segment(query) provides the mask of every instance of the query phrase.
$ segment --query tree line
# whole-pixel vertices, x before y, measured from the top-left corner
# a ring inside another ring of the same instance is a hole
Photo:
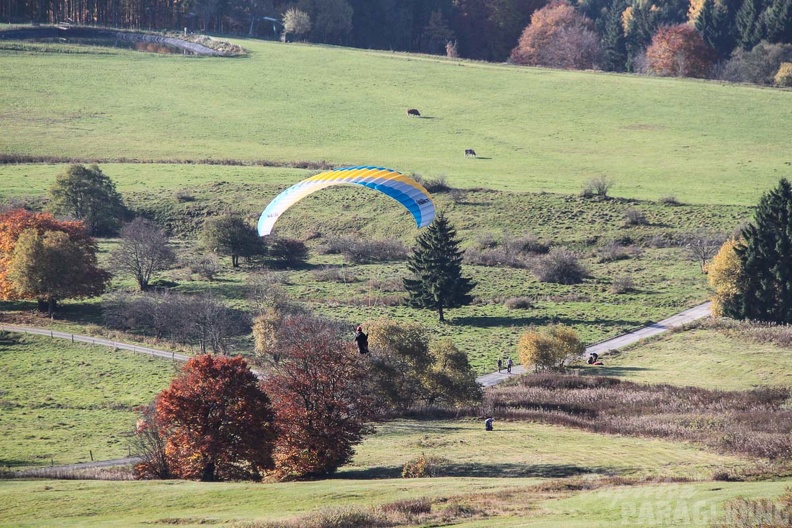
[[[702,40],[690,43],[692,35],[659,35],[672,42],[670,55],[685,55],[676,62],[690,62],[695,56],[707,63],[728,58],[736,52],[749,52],[760,43],[792,44],[792,0],[657,0],[650,2],[634,0],[572,0],[568,3],[555,0],[352,0],[98,0],[3,0],[0,4],[0,20],[9,22],[68,23],[162,30],[191,30],[273,37],[281,35],[285,13],[298,11],[307,15],[301,36],[309,41],[357,47],[442,54],[491,61],[506,60],[557,67],[594,67],[609,71],[640,71],[645,68],[646,51],[662,28],[685,25]],[[544,35],[532,44],[524,42],[530,28]],[[539,59],[529,58],[533,46],[535,53],[549,55]]]

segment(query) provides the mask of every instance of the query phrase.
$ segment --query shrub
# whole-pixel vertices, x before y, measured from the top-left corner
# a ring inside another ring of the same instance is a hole
[[[218,258],[212,253],[199,256],[195,256],[189,259],[187,264],[191,273],[194,273],[203,278],[212,281],[219,272],[221,268]]]
[[[638,257],[641,253],[640,247],[631,245],[625,246],[617,241],[610,241],[600,248],[597,252],[599,262],[602,263],[613,262]]]
[[[580,193],[581,197],[586,198],[590,198],[607,199],[609,191],[612,185],[612,181],[606,177],[596,177],[589,180],[585,183]]]
[[[511,251],[504,247],[500,247],[489,249],[479,249],[474,247],[466,251],[464,255],[464,261],[468,264],[492,267],[508,267],[520,269],[529,267],[530,263],[523,255]]]
[[[625,212],[624,216],[626,225],[631,226],[648,225],[649,223],[644,214],[640,211],[634,208],[628,208]]]
[[[760,42],[751,51],[746,51],[739,48],[734,51],[730,60],[726,62],[719,77],[723,80],[734,82],[748,82],[757,84],[770,85],[774,83],[774,78],[783,62],[792,62],[792,44],[769,44],[765,42]]]
[[[658,201],[660,204],[670,206],[678,206],[683,204],[673,195],[664,195],[659,198]]]
[[[298,267],[305,264],[309,255],[309,251],[304,242],[295,239],[283,238],[277,238],[273,241],[269,242],[268,251],[269,258],[276,267]]]
[[[534,307],[534,304],[532,299],[523,295],[518,297],[513,297],[508,299],[504,302],[504,306],[508,309],[512,310],[517,309],[530,309]]]
[[[562,368],[565,361],[572,356],[581,355],[586,349],[573,329],[560,324],[552,325],[540,330],[529,330],[521,335],[517,349],[523,365],[533,365],[536,371],[555,368]]]
[[[557,248],[550,251],[550,253],[539,259],[533,270],[534,273],[541,282],[547,282],[571,285],[582,282],[587,275],[587,271],[584,266],[580,263],[576,254],[565,249]]]
[[[329,237],[321,250],[324,254],[343,254],[346,260],[351,263],[358,264],[376,262],[384,262],[402,260],[408,256],[408,249],[399,239],[391,238],[370,240],[352,236],[341,236],[339,237]]]
[[[626,274],[614,278],[610,288],[610,292],[616,294],[620,294],[629,292],[635,289],[633,280],[630,274]]]
[[[189,191],[181,189],[176,191],[174,195],[177,202],[182,203],[188,202],[192,202],[196,200],[195,196]]]
[[[777,73],[774,78],[774,82],[776,86],[783,87],[792,87],[792,62],[786,62],[781,64]]]
[[[358,278],[354,272],[347,268],[343,267],[323,266],[324,267],[312,271],[313,278],[318,282],[332,282],[345,283],[356,282]]]
[[[442,476],[443,466],[449,464],[448,460],[440,457],[432,456],[426,456],[423,452],[420,456],[407,462],[402,468],[402,478],[425,478]]]

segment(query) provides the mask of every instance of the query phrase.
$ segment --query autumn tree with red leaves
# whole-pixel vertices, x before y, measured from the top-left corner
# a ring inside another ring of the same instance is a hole
[[[97,266],[97,244],[89,235],[83,223],[78,221],[58,221],[51,214],[31,212],[18,208],[0,215],[0,300],[37,299],[41,310],[53,311],[57,301],[66,298],[80,298],[97,295],[103,292],[111,276]]]
[[[206,481],[246,479],[259,481],[272,465],[272,451],[274,436],[273,417],[269,398],[243,358],[205,354],[194,357],[187,362],[180,375],[159,395],[156,406],[156,425],[165,436],[165,455],[170,472],[176,477]]]
[[[656,75],[685,77],[706,78],[716,56],[714,49],[706,43],[699,32],[694,28],[686,24],[661,27],[654,35],[646,53],[648,71]]]
[[[592,69],[598,61],[600,54],[599,38],[594,30],[592,21],[578,12],[570,4],[555,1],[532,14],[530,25],[524,29],[517,46],[512,50],[511,58],[515,63],[532,66],[545,66],[568,69]]]
[[[329,475],[352,458],[354,445],[360,442],[367,429],[366,422],[372,418],[372,402],[367,390],[365,364],[349,339],[343,339],[337,326],[326,320],[304,315],[287,317],[283,320],[281,335],[287,337],[280,341],[280,359],[265,382],[265,388],[272,401],[278,432],[274,454],[276,478],[286,479]]]

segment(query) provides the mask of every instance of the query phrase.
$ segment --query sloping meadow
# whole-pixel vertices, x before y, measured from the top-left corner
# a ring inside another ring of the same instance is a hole
[[[594,432],[663,438],[672,440],[696,442],[720,452],[780,461],[792,455],[792,412],[786,405],[791,392],[785,388],[763,388],[746,391],[722,391],[688,387],[638,384],[608,377],[542,373],[521,377],[488,390],[484,406],[497,418],[512,420],[531,420],[584,429]]]

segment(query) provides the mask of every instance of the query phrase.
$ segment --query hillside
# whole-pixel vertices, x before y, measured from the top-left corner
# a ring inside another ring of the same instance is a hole
[[[12,156],[63,156],[83,159],[198,160],[209,158],[248,161],[265,159],[285,163],[325,160],[337,165],[374,164],[431,177],[445,175],[454,186],[574,193],[590,178],[602,175],[614,180],[613,195],[654,200],[670,194],[687,203],[753,204],[761,192],[792,170],[787,142],[792,130],[792,92],[707,82],[525,68],[423,56],[247,40],[241,42],[250,52],[250,57],[235,59],[165,56],[102,48],[84,48],[78,53],[50,53],[52,45],[26,44],[21,51],[10,42],[0,45],[4,67],[0,75],[0,108],[5,132],[0,140],[0,153]],[[421,109],[421,119],[404,115],[408,107]],[[480,158],[466,159],[462,152],[474,147]],[[139,170],[156,178],[157,168],[146,165]]]

